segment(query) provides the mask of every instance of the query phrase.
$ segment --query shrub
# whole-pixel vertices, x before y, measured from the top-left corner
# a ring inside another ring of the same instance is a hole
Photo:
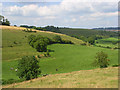
[[[52,41],[48,38],[47,37],[43,37],[39,35],[38,36],[32,35],[31,34],[28,38],[29,45],[36,49],[37,51],[42,52],[47,50],[47,46],[49,43],[50,45]]]
[[[110,48],[110,46],[105,47],[108,48]]]
[[[116,64],[112,65],[112,67],[116,67],[120,66],[120,64]]]
[[[69,40],[61,40],[61,43],[64,44],[74,44]]]
[[[95,54],[97,54],[95,58],[95,61],[93,63],[94,66],[100,66],[100,68],[105,68],[109,65],[108,61],[109,63],[109,59],[107,59],[108,57],[108,55],[102,51],[97,53]]]
[[[47,46],[46,42],[43,41],[43,40],[39,40],[34,43],[34,47],[38,52],[42,52],[47,51]]]
[[[61,43],[62,40],[60,36],[57,35],[53,37],[54,42],[57,43]]]
[[[36,56],[25,56],[20,60],[18,62],[18,68],[17,75],[20,77],[18,78],[22,78],[28,80],[33,79],[38,77],[39,74],[40,76],[41,71],[40,70],[39,61],[34,57]]]

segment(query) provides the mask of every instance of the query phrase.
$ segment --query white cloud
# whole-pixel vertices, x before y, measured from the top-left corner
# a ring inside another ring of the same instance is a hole
[[[29,19],[33,20],[34,23],[40,25],[41,26],[48,24],[59,25],[57,26],[66,25],[78,26],[81,25],[86,25],[87,22],[85,22],[89,20],[89,24],[90,23],[94,25],[95,22],[92,22],[96,20],[98,23],[100,19],[101,20],[104,20],[105,16],[107,18],[117,17],[118,14],[117,9],[117,4],[115,1],[114,3],[108,2],[80,2],[80,0],[75,0],[77,1],[71,0],[64,0],[59,4],[48,5],[43,5],[41,6],[37,4],[30,4],[22,6],[16,6],[18,5],[10,6],[5,7],[5,12],[3,14],[8,17],[12,16],[17,18],[18,16],[24,18],[20,19],[21,18],[16,19],[19,24],[22,23],[22,19],[24,23],[25,23],[29,22],[27,23],[31,24]],[[115,22],[114,26],[116,24]],[[34,16],[34,20],[33,18]],[[11,20],[12,22],[12,19]]]

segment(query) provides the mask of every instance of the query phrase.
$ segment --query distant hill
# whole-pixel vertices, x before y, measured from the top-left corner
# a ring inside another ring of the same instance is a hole
[[[100,28],[92,28],[95,30],[100,30],[113,31],[120,31],[120,27],[104,27],[106,28],[102,27]]]
[[[71,36],[75,36],[79,37],[82,36],[87,37],[95,35],[106,36],[108,37],[113,36],[118,36],[118,33],[116,32],[109,32],[105,31],[98,29],[100,30],[94,29],[83,29],[69,28],[62,28],[58,30],[63,34],[65,34]]]

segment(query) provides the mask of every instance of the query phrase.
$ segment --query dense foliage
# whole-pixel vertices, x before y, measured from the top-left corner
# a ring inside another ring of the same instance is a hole
[[[8,18],[7,20],[4,16],[0,15],[0,25],[5,25],[10,26],[10,21],[9,23]]]
[[[95,58],[95,62],[94,60],[93,65],[98,66],[100,66],[100,68],[106,68],[109,64],[109,59],[107,59],[108,57],[108,55],[102,51],[97,53],[95,54],[97,54]]]
[[[48,37],[43,37],[39,35],[38,36],[32,35],[31,34],[28,38],[29,45],[36,49],[38,52],[43,52],[47,51],[47,45],[56,43],[67,44],[73,44],[71,41],[67,40],[62,40],[60,36],[57,35],[52,38],[54,39],[46,38]]]
[[[38,36],[32,35],[31,34],[28,38],[29,45],[33,47],[34,48],[39,52],[47,51],[47,46],[50,42],[50,41],[47,37],[43,37],[39,35]]]
[[[33,79],[38,77],[39,74],[40,76],[41,71],[40,70],[39,61],[33,56],[25,56],[20,60],[18,62],[18,67],[17,76],[18,74],[19,78],[23,78],[27,80]]]

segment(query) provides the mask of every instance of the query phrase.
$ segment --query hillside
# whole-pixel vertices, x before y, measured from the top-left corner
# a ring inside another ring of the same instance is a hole
[[[109,36],[110,36],[110,35],[118,37],[116,36],[118,35],[117,32],[116,32],[102,31],[90,29],[78,29],[66,28],[62,28],[64,29],[60,29],[60,32],[67,35],[72,36],[79,36],[77,37],[83,36],[87,37],[95,35]]]
[[[3,85],[3,88],[118,88],[118,68],[114,67],[115,68],[110,67],[108,68],[102,69],[86,70],[77,71],[68,73],[58,74],[53,75],[49,75],[45,77],[41,77],[36,79],[31,80],[22,82],[23,83],[16,83],[9,85]]]
[[[15,69],[17,68],[18,62],[23,56],[28,56],[35,55],[33,56],[39,55],[43,55],[43,52],[38,52],[28,44],[28,42],[27,37],[32,34],[37,35],[45,36],[51,38],[56,35],[56,34],[61,36],[63,40],[64,39],[69,40],[75,43],[73,44],[56,44],[48,45],[48,50],[49,48],[51,57],[44,57],[39,59],[40,63],[39,63],[42,73],[40,74],[52,74],[67,73],[75,71],[84,70],[88,70],[98,68],[100,67],[95,67],[90,64],[94,61],[97,52],[102,51],[103,51],[108,54],[108,58],[110,59],[110,65],[108,66],[111,66],[115,64],[118,64],[118,50],[116,50],[104,48],[92,46],[87,46],[79,45],[84,42],[83,41],[79,39],[77,39],[73,37],[68,36],[64,34],[55,33],[46,31],[41,31],[35,30],[38,32],[23,32],[25,31],[21,31],[25,29],[25,28],[9,26],[2,26],[2,72],[2,79],[4,80],[8,80],[8,81],[12,79],[16,80],[20,80],[16,74]],[[13,68],[13,70],[10,69]],[[55,70],[58,69],[58,71]],[[41,76],[42,75],[38,76],[41,77]]]

